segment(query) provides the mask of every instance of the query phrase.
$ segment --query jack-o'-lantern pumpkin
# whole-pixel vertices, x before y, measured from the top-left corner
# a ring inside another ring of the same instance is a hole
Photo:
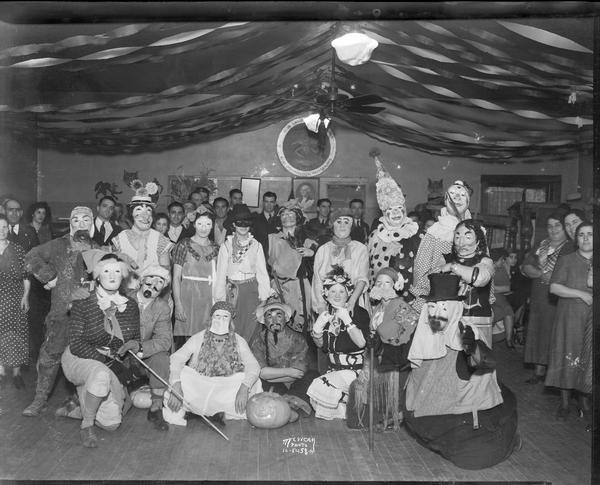
[[[253,395],[248,401],[246,408],[246,415],[249,423],[258,428],[266,428],[271,429],[281,427],[289,422],[292,414],[291,409],[288,403],[283,397],[276,393],[272,392],[264,392]]]

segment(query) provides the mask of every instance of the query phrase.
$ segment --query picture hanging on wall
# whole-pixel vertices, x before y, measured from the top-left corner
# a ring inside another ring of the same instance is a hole
[[[366,196],[367,180],[360,178],[355,179],[351,178],[339,178],[335,179],[322,180],[325,186],[325,194],[324,196],[330,199],[334,208],[344,207],[348,207],[349,203],[352,199],[362,199],[366,204]]]
[[[191,192],[195,189],[201,187],[205,187],[209,189],[210,193],[210,201],[212,202],[217,195],[218,185],[217,178],[207,178],[203,176],[195,175],[168,175],[168,195],[170,202],[175,201],[181,202],[187,200]]]
[[[319,198],[319,178],[294,178],[293,183],[294,196],[304,214],[313,214],[317,212],[316,203]]]
[[[246,205],[251,208],[259,208],[259,198],[261,182],[261,178],[241,178],[240,189],[243,194],[243,200]]]
[[[336,140],[331,130],[327,130],[324,146],[320,144],[318,135],[308,130],[302,118],[296,118],[285,125],[279,135],[277,143],[277,153],[281,163],[292,174],[303,177],[313,177],[321,174],[330,166],[334,159],[336,150]]]

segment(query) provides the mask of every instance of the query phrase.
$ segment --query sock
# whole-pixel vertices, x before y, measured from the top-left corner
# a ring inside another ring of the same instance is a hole
[[[84,402],[81,410],[82,414],[82,421],[81,428],[85,428],[93,426],[98,409],[104,397],[99,397],[92,394],[88,391],[86,391]]]
[[[159,394],[155,389],[151,390],[151,405],[150,410],[153,411],[159,410],[162,408],[163,400],[163,393],[164,391]]]

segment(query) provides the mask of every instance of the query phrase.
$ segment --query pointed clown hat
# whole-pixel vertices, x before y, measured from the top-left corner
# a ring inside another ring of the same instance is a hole
[[[401,189],[397,182],[390,175],[379,158],[379,150],[374,149],[369,153],[374,158],[377,170],[376,194],[379,207],[383,212],[392,207],[405,206],[405,198]]]

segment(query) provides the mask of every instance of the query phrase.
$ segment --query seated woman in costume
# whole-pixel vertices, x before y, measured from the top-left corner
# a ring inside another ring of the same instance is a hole
[[[317,417],[324,419],[345,418],[347,398],[350,385],[360,373],[363,365],[363,355],[369,328],[369,316],[365,309],[355,304],[352,317],[347,307],[347,303],[354,289],[350,276],[340,266],[334,266],[322,282],[323,296],[328,308],[320,314],[313,326],[312,337],[317,346],[327,353],[328,361],[328,369],[327,373],[315,379],[310,386],[307,392]]]
[[[168,392],[168,407],[163,408],[164,419],[171,424],[186,425],[185,411],[206,416],[214,416],[224,412],[225,419],[246,419],[246,405],[249,397],[256,393],[262,392],[262,387],[259,379],[260,365],[252,353],[246,341],[234,331],[233,320],[236,314],[233,305],[224,301],[218,301],[211,308],[211,326],[190,337],[178,351],[171,355],[170,374],[170,382],[173,388],[192,407],[188,409],[175,395]]]
[[[495,269],[493,262],[489,256],[485,234],[482,226],[476,220],[468,219],[458,223],[454,231],[454,238],[451,253],[443,256],[437,269],[440,272],[449,272],[460,277],[461,281],[461,294],[463,298],[463,322],[478,327],[487,346],[492,348],[492,313],[491,306],[495,300],[492,288],[492,281]]]
[[[103,429],[111,431],[118,427],[131,404],[128,398],[126,386],[128,375],[126,367],[113,356],[125,355],[128,350],[139,351],[140,345],[140,317],[137,303],[124,295],[124,283],[128,275],[128,266],[115,255],[98,250],[90,250],[83,254],[84,260],[89,268],[93,268],[93,275],[96,282],[96,290],[87,298],[73,302],[69,327],[69,344],[62,356],[61,361],[65,377],[77,387],[81,411],[82,420],[80,433],[83,446],[97,448],[98,438],[94,431],[94,424]]]

